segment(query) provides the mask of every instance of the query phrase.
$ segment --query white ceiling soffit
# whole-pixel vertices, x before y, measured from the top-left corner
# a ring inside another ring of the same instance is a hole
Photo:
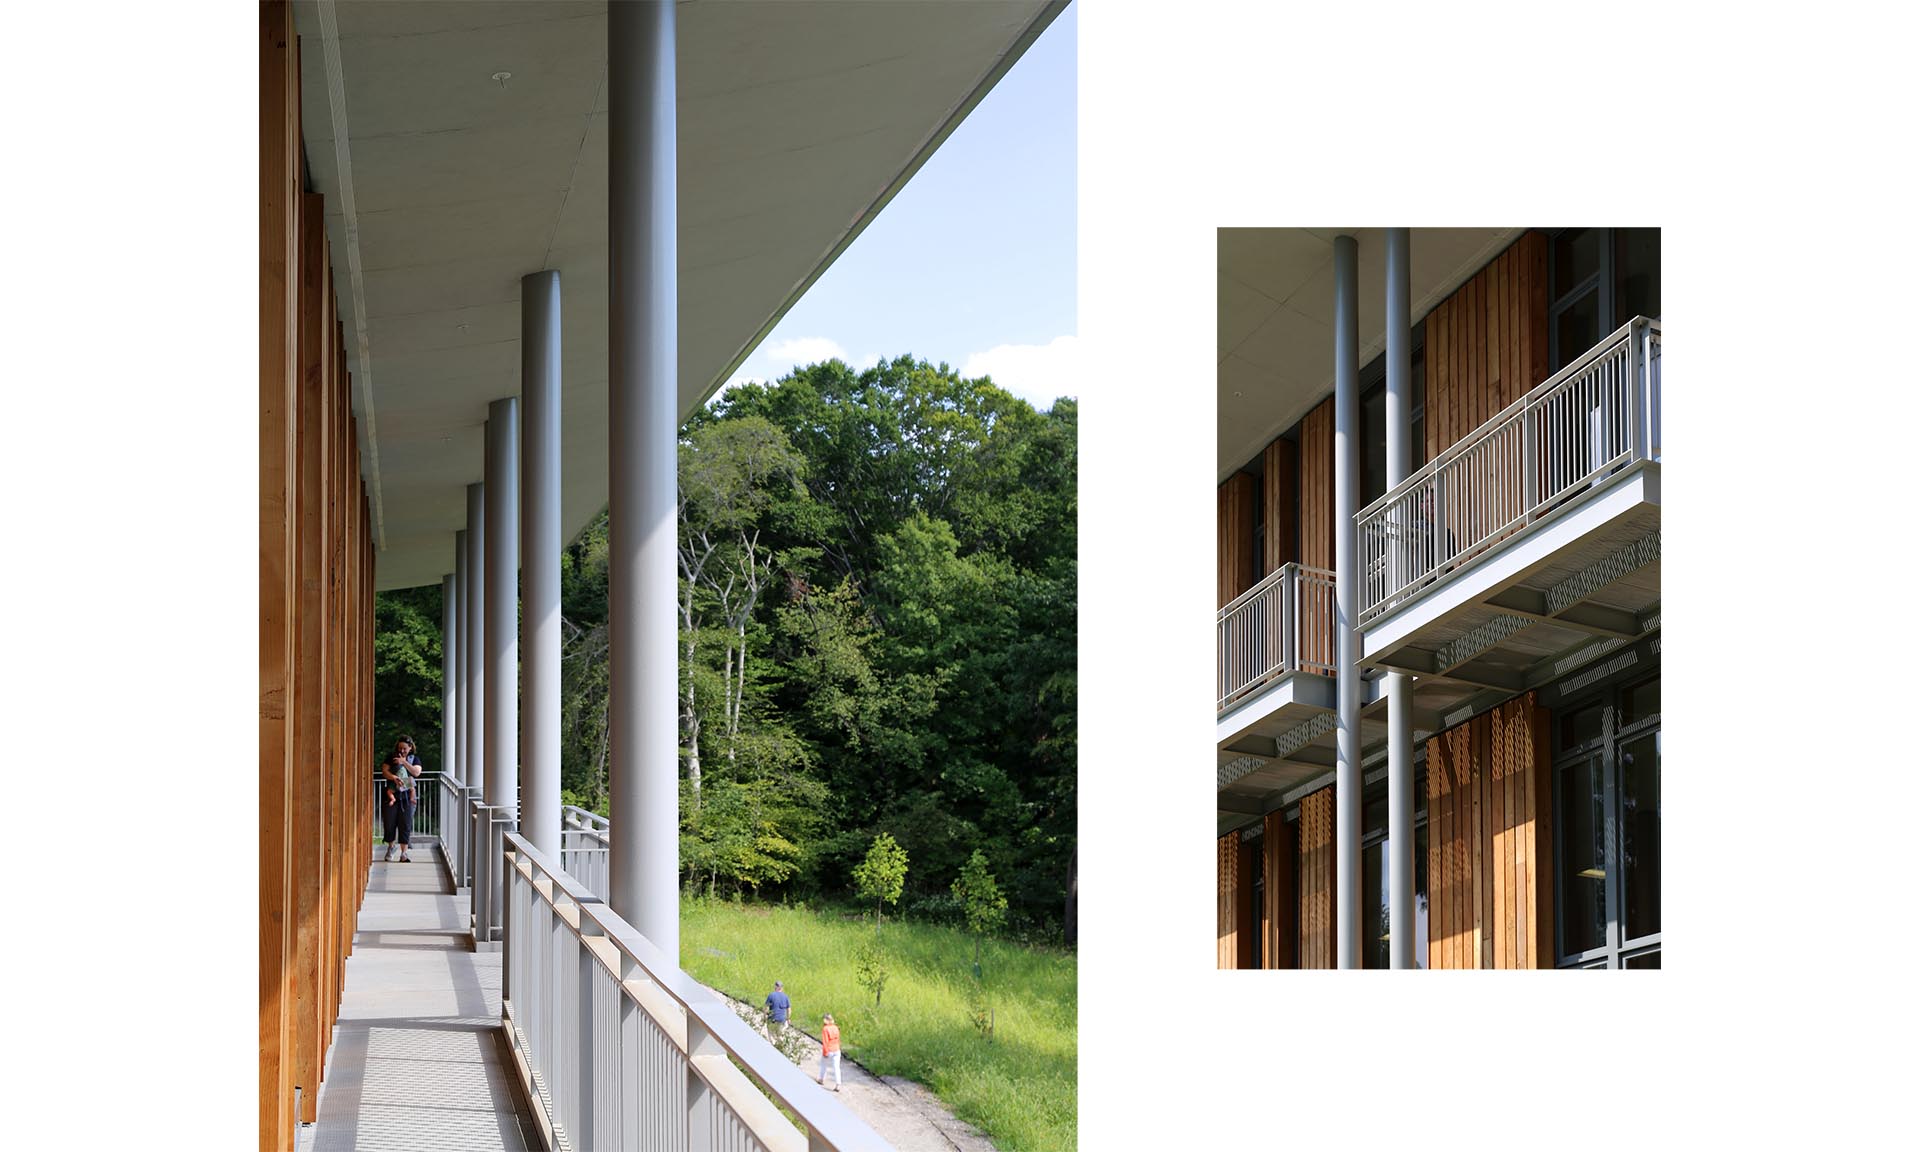
[[[1218,232],[1217,299],[1217,479],[1225,481],[1333,390],[1333,238],[1344,233],[1358,242],[1359,363],[1363,367],[1385,349],[1384,229],[1219,228]],[[1525,229],[1411,228],[1410,300],[1412,321],[1417,322],[1521,234]]]
[[[368,479],[379,508],[376,585],[383,590],[437,582],[452,566],[454,532],[465,526],[465,485],[481,480],[487,403],[519,392],[519,278],[546,268],[560,271],[563,297],[563,523],[569,536],[584,527],[608,501],[606,3],[299,1],[294,8],[301,45],[303,131],[312,189],[323,194]],[[701,405],[1064,8],[1064,0],[921,0],[916,3],[683,1],[678,5],[680,403],[684,415]]]

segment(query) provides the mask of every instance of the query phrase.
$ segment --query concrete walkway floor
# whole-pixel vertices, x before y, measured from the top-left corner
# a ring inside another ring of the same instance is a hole
[[[473,953],[459,903],[447,887],[430,837],[416,837],[410,863],[382,862],[383,846],[376,844],[369,888],[346,969],[345,988],[315,1124],[299,1132],[298,1152],[392,1149],[423,1152],[445,1149],[539,1150],[541,1144],[500,1032],[502,953]]]

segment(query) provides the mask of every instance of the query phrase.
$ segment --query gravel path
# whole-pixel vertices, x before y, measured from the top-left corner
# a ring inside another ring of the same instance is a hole
[[[874,1075],[842,1053],[841,1062],[842,1089],[837,1098],[900,1152],[997,1152],[994,1146],[980,1131],[957,1119],[926,1087],[904,1078]],[[799,1067],[810,1076],[818,1078],[820,1070],[818,1037],[802,1031],[807,1052]],[[714,989],[714,994],[735,1004],[741,1003]]]

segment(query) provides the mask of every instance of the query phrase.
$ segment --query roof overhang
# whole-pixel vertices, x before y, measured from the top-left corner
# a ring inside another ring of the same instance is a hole
[[[1355,236],[1358,246],[1358,315],[1359,363],[1364,366],[1385,348],[1385,229],[1222,228],[1218,230],[1217,301],[1218,480],[1223,481],[1319,403],[1333,389],[1333,240],[1341,234]],[[1526,230],[1518,228],[1411,228],[1409,277],[1410,317],[1416,323]]]
[[[303,130],[312,189],[326,195],[328,231],[376,532],[376,586],[383,590],[436,582],[453,567],[453,533],[465,525],[465,486],[481,479],[486,405],[519,392],[520,277],[546,268],[560,271],[563,297],[562,520],[571,537],[608,502],[606,3],[300,1],[295,5],[302,60]],[[911,4],[682,1],[678,7],[679,407],[684,418],[709,398],[794,303],[900,189],[1065,6],[1065,0],[929,0]]]

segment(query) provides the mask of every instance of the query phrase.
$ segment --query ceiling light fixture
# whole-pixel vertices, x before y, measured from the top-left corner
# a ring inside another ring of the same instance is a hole
[[[491,78],[504,89],[506,81],[511,78],[512,74],[508,71],[500,71],[493,74]]]

